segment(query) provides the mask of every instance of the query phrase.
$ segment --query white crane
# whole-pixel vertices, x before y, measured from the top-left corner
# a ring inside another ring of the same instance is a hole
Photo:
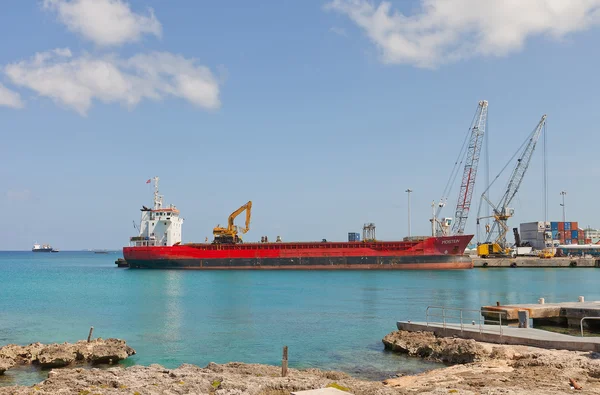
[[[506,235],[509,229],[507,224],[507,220],[514,215],[514,209],[509,207],[511,203],[518,191],[529,165],[538,140],[545,126],[546,120],[546,115],[543,115],[536,127],[531,133],[527,139],[511,159],[512,161],[518,153],[520,153],[513,171],[507,185],[505,192],[497,204],[492,203],[487,194],[492,183],[482,195],[482,199],[479,208],[477,224],[480,225],[480,219],[489,218],[494,218],[492,226],[486,225],[487,236],[486,241],[478,246],[478,253],[480,256],[497,255],[503,255],[507,253]],[[489,217],[480,217],[481,207],[485,201],[492,209],[492,215]],[[493,182],[495,182],[510,163],[510,160]]]

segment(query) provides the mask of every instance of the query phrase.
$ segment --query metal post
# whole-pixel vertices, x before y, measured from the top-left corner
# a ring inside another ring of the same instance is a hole
[[[463,311],[461,308],[460,313],[460,319],[461,329],[461,333],[463,330]]]
[[[502,314],[503,313],[499,312],[499,324],[500,334],[502,337]]]
[[[566,222],[565,207],[565,195],[568,193],[565,191],[561,191],[560,193],[562,197],[562,202],[561,207],[562,205],[563,222]]]
[[[411,215],[410,196],[411,192],[413,192],[414,191],[410,188],[405,191],[407,193],[408,197],[408,236],[411,237]]]
[[[445,308],[442,308],[443,325],[443,328],[446,329],[446,323]]]
[[[286,377],[288,372],[288,346],[284,346],[283,348],[282,367],[282,377]]]

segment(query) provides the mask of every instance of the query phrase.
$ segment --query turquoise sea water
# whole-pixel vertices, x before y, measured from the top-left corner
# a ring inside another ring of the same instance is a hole
[[[395,328],[396,320],[423,320],[427,305],[440,305],[478,309],[481,305],[501,303],[532,303],[542,296],[548,301],[576,301],[580,294],[591,300],[600,300],[600,269],[569,268],[555,269],[477,269],[461,271],[403,271],[387,272],[365,271],[201,271],[158,271],[117,269],[113,263],[121,253],[62,252],[58,253],[0,252],[0,344],[42,342],[72,342],[86,338],[90,327],[95,326],[94,336],[124,338],[137,352],[125,365],[158,363],[168,367],[176,367],[182,363],[205,365],[211,361],[221,363],[232,361],[280,364],[282,345],[289,345],[290,366],[343,370],[360,377],[379,379],[400,372],[416,372],[431,368],[431,364],[383,351],[381,339]],[[0,385],[37,382],[46,377],[45,373],[30,369],[11,371],[0,381]]]

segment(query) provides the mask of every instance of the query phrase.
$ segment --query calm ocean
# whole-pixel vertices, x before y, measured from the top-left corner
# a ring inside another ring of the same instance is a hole
[[[396,320],[424,320],[425,309],[429,304],[477,309],[482,305],[496,303],[531,303],[544,296],[547,302],[576,300],[580,294],[588,300],[600,300],[600,269],[567,268],[559,269],[478,269],[462,271],[398,271],[394,272],[292,271],[152,271],[119,269],[113,264],[121,253],[95,254],[88,252],[34,253],[30,252],[0,252],[0,344],[42,342],[74,342],[87,337],[90,326],[95,326],[94,336],[124,338],[137,352],[125,365],[158,363],[171,368],[186,362],[204,366],[211,361],[221,363],[233,361],[280,364],[282,345],[289,345],[290,366],[343,370],[360,377],[378,379],[400,372],[419,372],[433,365],[384,351],[380,339],[395,329]],[[42,380],[47,374],[30,369],[7,372],[0,385],[28,384]]]

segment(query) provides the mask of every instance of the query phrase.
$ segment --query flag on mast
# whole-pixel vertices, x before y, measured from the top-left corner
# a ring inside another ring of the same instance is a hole
[[[146,185],[147,184],[151,183],[151,179],[149,179],[146,181]]]

